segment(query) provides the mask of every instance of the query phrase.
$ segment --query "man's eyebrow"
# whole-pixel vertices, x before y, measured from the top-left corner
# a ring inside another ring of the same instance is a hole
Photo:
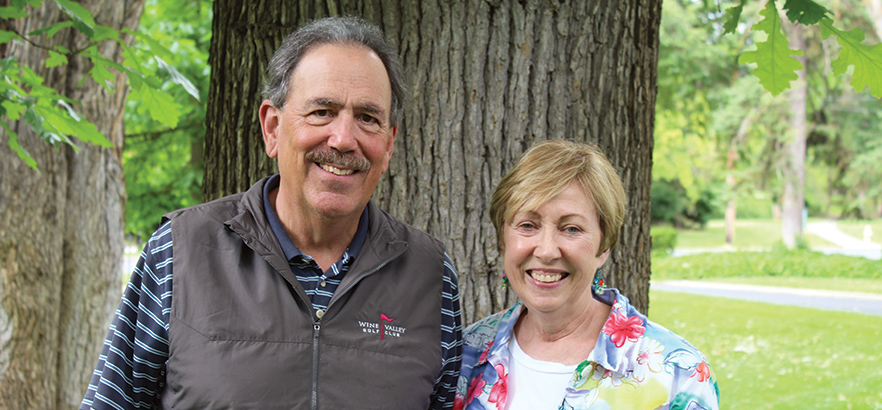
[[[315,98],[308,101],[307,105],[311,107],[322,107],[339,108],[343,106],[344,104],[340,102],[334,100],[330,98],[322,97],[318,97],[320,98]]]
[[[362,104],[355,107],[357,111],[378,116],[385,114],[385,111],[380,107],[373,104]]]

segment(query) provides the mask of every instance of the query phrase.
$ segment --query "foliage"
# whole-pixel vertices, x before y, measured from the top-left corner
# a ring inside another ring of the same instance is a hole
[[[45,67],[51,68],[68,63],[69,59],[80,54],[92,63],[88,78],[108,90],[113,90],[113,71],[124,74],[132,91],[130,98],[139,102],[139,110],[150,113],[153,120],[172,126],[177,124],[180,106],[162,89],[162,74],[168,75],[172,82],[182,86],[194,97],[198,97],[192,84],[173,67],[165,62],[173,54],[146,34],[125,29],[121,31],[97,24],[88,10],[71,0],[50,0],[51,4],[63,11],[69,20],[59,23],[38,28],[27,33],[19,33],[10,22],[27,16],[43,4],[45,0],[12,0],[10,6],[0,7],[0,18],[6,19],[5,29],[0,31],[0,44],[23,42],[46,50]],[[0,123],[9,135],[9,147],[33,169],[37,169],[36,161],[19,144],[17,134],[10,129],[9,123],[23,118],[35,133],[51,145],[60,142],[76,147],[71,138],[102,146],[111,146],[110,142],[92,123],[78,115],[72,106],[79,103],[61,95],[57,90],[42,85],[45,80],[28,67],[24,67],[11,56],[0,62],[0,112],[6,119]],[[88,37],[89,42],[83,49],[71,50],[61,45],[48,46],[43,43],[65,29],[74,29]],[[112,61],[99,53],[99,46],[106,42],[116,42],[123,50],[124,59],[120,62]],[[125,36],[134,36],[137,40],[133,46],[126,45]],[[157,64],[152,69],[150,62]]]
[[[201,188],[203,173],[202,148],[205,129],[204,122],[209,77],[208,50],[211,33],[211,1],[201,1],[184,8],[168,2],[148,0],[141,21],[141,31],[171,51],[162,61],[177,68],[182,75],[193,80],[195,91],[201,93],[199,101],[193,101],[188,92],[166,81],[162,88],[178,106],[179,123],[173,127],[165,127],[151,120],[149,113],[138,110],[139,102],[129,102],[125,113],[126,127],[126,147],[123,158],[128,198],[126,206],[126,234],[145,241],[158,224],[164,213],[201,202]],[[154,60],[157,70],[160,62]]]
[[[793,50],[788,47],[788,39],[784,36],[778,11],[773,1],[768,1],[765,8],[760,13],[764,18],[754,26],[757,30],[764,31],[767,35],[767,40],[756,43],[757,47],[754,51],[744,51],[738,61],[742,64],[756,63],[757,67],[753,72],[760,80],[761,85],[775,95],[779,94],[790,86],[790,82],[798,79],[797,71],[803,68],[800,62],[789,57],[803,55],[802,50]]]
[[[807,409],[882,409],[882,369],[877,365],[881,358],[877,342],[882,336],[882,317],[867,315],[779,305],[651,290],[649,317],[688,340],[706,355],[717,379],[721,392],[721,408],[736,410],[750,410],[762,408],[802,410]]]
[[[749,74],[749,67],[737,64],[735,57],[742,48],[770,39],[763,31],[748,29],[779,20],[768,8],[774,3],[716,0],[706,9],[699,1],[664,1],[660,38],[658,103],[656,108],[655,141],[653,157],[653,185],[677,184],[688,214],[698,215],[703,194],[712,199],[711,217],[720,216],[721,207],[733,200],[740,218],[768,218],[773,205],[782,194],[780,170],[786,163],[781,149],[789,140],[790,101],[786,94],[775,96],[764,89],[759,77]],[[882,102],[867,91],[856,92],[849,84],[849,74],[835,75],[832,67],[842,49],[833,35],[824,40],[821,31],[824,19],[805,30],[807,42],[805,76],[808,87],[808,137],[805,197],[811,215],[820,216],[878,217],[882,209],[882,168]],[[874,34],[872,20],[857,0],[835,1],[829,18],[842,25]],[[811,8],[804,17],[818,17],[818,8]],[[653,190],[653,195],[667,193],[668,187]],[[663,197],[660,202],[679,204]],[[689,218],[679,217],[682,223],[689,223]],[[788,5],[786,10],[804,9]]]
[[[802,277],[829,277],[835,274],[836,277],[882,279],[882,262],[859,257],[839,255],[829,255],[804,249],[787,250],[776,246],[772,251],[762,252],[738,252],[706,253],[676,257],[656,258],[652,260],[652,277],[659,280],[674,279],[694,279],[753,276]]]
[[[662,251],[668,253],[672,252],[676,245],[678,232],[676,228],[665,226],[651,226],[651,247],[653,251]]]
[[[850,82],[856,90],[863,90],[866,86],[876,98],[882,98],[882,43],[871,46],[861,44],[865,37],[864,31],[858,28],[845,32],[834,27],[833,21],[828,15],[830,11],[811,0],[786,0],[782,9],[791,23],[809,26],[820,25],[823,39],[834,36],[841,48],[839,56],[832,61],[833,73],[837,75],[844,75],[850,66],[855,70]],[[782,23],[775,1],[769,0],[761,14],[764,18],[753,26],[756,30],[766,32],[767,40],[758,43],[755,50],[743,52],[739,61],[744,64],[753,63],[758,64],[754,72],[766,90],[776,95],[789,88],[789,82],[798,79],[796,72],[804,67],[801,63],[789,57],[803,54],[802,50],[790,50],[782,29]],[[740,4],[727,10],[726,15],[725,33],[735,33],[738,26],[746,0],[741,0]]]

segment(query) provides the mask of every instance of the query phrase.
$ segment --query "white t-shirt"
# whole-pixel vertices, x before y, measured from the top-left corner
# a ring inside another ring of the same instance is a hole
[[[537,360],[529,356],[521,349],[512,333],[509,345],[512,359],[510,366],[508,381],[508,410],[542,410],[546,409],[557,410],[566,393],[566,389],[573,377],[577,365],[566,365],[559,363]]]

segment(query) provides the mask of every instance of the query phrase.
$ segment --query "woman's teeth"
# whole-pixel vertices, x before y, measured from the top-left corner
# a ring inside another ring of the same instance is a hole
[[[563,278],[563,274],[558,273],[556,274],[549,274],[537,272],[531,272],[530,275],[536,280],[540,282],[547,283],[551,283],[559,281]]]
[[[343,170],[330,165],[324,164],[320,164],[320,167],[324,170],[331,173],[336,174],[334,175],[345,176],[354,173],[354,171],[352,170]]]

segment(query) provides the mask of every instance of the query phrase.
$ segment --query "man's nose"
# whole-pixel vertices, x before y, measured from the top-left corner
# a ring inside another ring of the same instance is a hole
[[[340,152],[348,152],[356,150],[357,146],[356,134],[357,132],[356,128],[357,126],[355,119],[348,115],[339,115],[334,121],[330,129],[330,134],[328,140],[328,146],[335,149]]]

